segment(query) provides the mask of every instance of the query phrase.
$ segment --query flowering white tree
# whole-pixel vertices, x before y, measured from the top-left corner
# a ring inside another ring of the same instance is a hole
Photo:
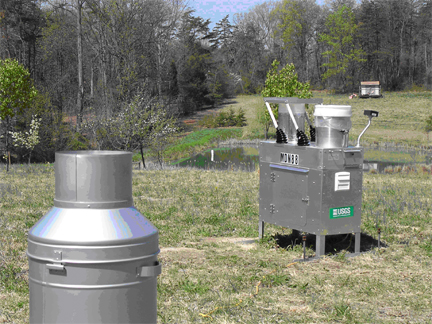
[[[172,135],[178,131],[174,117],[169,117],[165,111],[161,109],[156,109],[151,115],[149,122],[151,126],[148,138],[148,144],[153,152],[156,153],[157,158],[161,168],[163,164],[163,152],[168,145],[172,143],[173,139]]]
[[[31,155],[36,145],[39,144],[39,128],[41,124],[41,118],[37,118],[37,115],[34,115],[30,124],[30,130],[23,132],[9,132],[13,138],[13,142],[15,147],[23,147],[30,151],[28,155],[29,157],[28,162],[30,165],[31,159]]]
[[[175,118],[168,116],[163,106],[157,103],[156,100],[147,94],[142,92],[134,97],[132,101],[124,106],[120,112],[113,117],[103,120],[96,120],[84,122],[82,126],[82,131],[93,137],[99,149],[106,146],[115,149],[133,151],[139,149],[140,151],[144,169],[145,167],[144,148],[149,147],[156,153],[160,163],[162,163],[162,152],[166,146],[170,141],[171,135],[177,131],[175,124]]]

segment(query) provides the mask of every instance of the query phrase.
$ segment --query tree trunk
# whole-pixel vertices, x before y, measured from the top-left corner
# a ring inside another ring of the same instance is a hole
[[[141,142],[140,145],[140,150],[143,164],[143,168],[146,169],[145,161],[143,151],[143,147]]]
[[[163,157],[160,149],[158,149],[157,152],[158,159],[161,169],[163,168]]]
[[[409,79],[408,81],[410,86],[412,86],[414,82],[414,76],[415,60],[415,56],[414,49],[415,43],[413,40],[413,36],[412,27],[410,28],[409,47]]]
[[[91,100],[93,100],[94,94],[94,73],[93,62],[92,64],[91,71],[90,88],[90,96]]]
[[[10,156],[9,145],[8,138],[9,122],[10,118],[8,115],[6,118],[5,139],[5,147],[7,154],[7,162],[6,160],[7,170],[6,169],[7,173],[9,171],[10,163]]]
[[[82,0],[76,0],[77,12],[77,45],[78,67],[78,81],[77,104],[77,113],[76,130],[78,133],[82,121],[83,105],[84,90],[83,85],[83,68],[82,59],[83,61],[82,54],[82,20],[81,13],[82,5]]]

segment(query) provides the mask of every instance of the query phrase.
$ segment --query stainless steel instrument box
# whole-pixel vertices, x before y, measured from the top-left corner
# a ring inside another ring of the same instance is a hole
[[[315,234],[317,238],[316,255],[319,256],[325,253],[325,236],[334,234],[355,233],[355,252],[359,252],[362,196],[362,172],[364,151],[362,147],[320,148],[313,143],[309,146],[298,146],[294,144],[278,144],[273,141],[262,141],[260,145],[260,187],[259,216],[259,235],[263,236],[265,222],[304,232]]]

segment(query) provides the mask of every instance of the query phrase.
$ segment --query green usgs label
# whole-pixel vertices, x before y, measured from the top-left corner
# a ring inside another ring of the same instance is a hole
[[[354,207],[352,206],[348,206],[346,207],[330,208],[329,213],[330,219],[334,219],[346,217],[350,217],[354,216]]]

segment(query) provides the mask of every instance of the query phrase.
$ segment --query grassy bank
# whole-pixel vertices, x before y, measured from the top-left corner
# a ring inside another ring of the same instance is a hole
[[[164,151],[164,158],[165,162],[175,161],[184,158],[188,158],[195,154],[211,147],[217,146],[218,142],[242,137],[242,129],[233,127],[233,128],[200,129],[194,131],[178,135],[179,139],[175,141],[173,145]],[[132,157],[135,162],[141,161],[141,155],[137,153]],[[150,152],[145,155],[147,158],[154,155]]]
[[[266,236],[262,242],[252,241],[258,237],[258,199],[259,173],[205,171],[181,169],[160,171],[133,171],[133,193],[135,206],[160,230],[162,273],[158,280],[158,307],[159,323],[356,323],[431,323],[432,277],[430,270],[432,265],[431,178],[429,174],[412,171],[393,175],[365,174],[364,179],[362,226],[362,255],[349,259],[345,252],[353,250],[353,241],[344,235],[327,242],[328,255],[318,262],[293,263],[302,256],[302,246],[292,244],[289,230],[270,225],[266,226]],[[25,252],[27,246],[26,235],[31,226],[53,206],[54,190],[54,166],[35,165],[30,167],[13,167],[10,173],[1,172],[0,230],[1,254],[0,322],[15,323],[28,323],[29,312],[28,295],[28,264]],[[377,226],[382,229],[382,240],[387,247],[378,251],[376,247]],[[313,255],[314,239],[308,236],[307,255]]]

